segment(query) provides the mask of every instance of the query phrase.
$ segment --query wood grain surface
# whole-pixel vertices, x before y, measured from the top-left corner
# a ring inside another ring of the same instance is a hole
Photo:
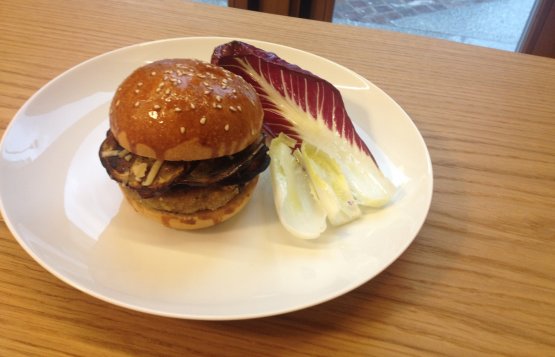
[[[184,36],[223,36],[271,41],[309,51],[349,67],[381,87],[408,112],[426,140],[432,159],[435,183],[431,213],[415,241],[399,259],[376,278],[348,294],[318,306],[285,315],[262,319],[228,322],[189,321],[153,316],[113,306],[80,292],[51,275],[22,250],[4,223],[0,221],[0,356],[134,356],[197,355],[310,356],[363,355],[546,356],[555,354],[555,60],[487,49],[426,38],[172,0],[104,0],[76,1],[4,0],[0,2],[0,135],[20,107],[42,85],[76,64],[107,51],[145,41]]]

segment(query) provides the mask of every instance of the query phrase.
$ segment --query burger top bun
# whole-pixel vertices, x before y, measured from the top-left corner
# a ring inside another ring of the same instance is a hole
[[[240,77],[220,67],[194,59],[167,59],[151,63],[137,69],[119,86],[112,101],[110,111],[110,128],[120,145],[131,152],[138,155],[162,160],[183,161],[202,160],[234,154],[245,148],[257,138],[262,128],[263,111],[260,101],[253,87]]]

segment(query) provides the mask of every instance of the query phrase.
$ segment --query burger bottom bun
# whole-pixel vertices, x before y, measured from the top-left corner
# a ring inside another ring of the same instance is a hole
[[[246,204],[250,201],[258,180],[258,175],[242,187],[237,195],[224,205],[216,209],[212,210],[207,209],[187,214],[181,213],[177,213],[159,210],[143,205],[139,196],[134,192],[126,187],[120,186],[124,195],[133,208],[140,214],[161,223],[166,226],[174,229],[183,230],[192,230],[210,227],[223,222],[231,218],[243,209]]]

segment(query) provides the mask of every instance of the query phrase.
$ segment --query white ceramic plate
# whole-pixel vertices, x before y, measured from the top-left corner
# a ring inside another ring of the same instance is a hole
[[[135,68],[154,60],[175,57],[188,57],[209,60],[214,47],[231,39],[210,37],[173,39],[141,44],[117,50],[86,61],[57,77],[36,93],[19,111],[6,131],[1,144],[0,171],[0,208],[9,228],[23,248],[48,271],[72,286],[96,297],[117,305],[153,314],[190,319],[221,320],[252,318],[285,313],[318,304],[346,293],[371,279],[393,262],[411,243],[425,220],[432,197],[432,170],[429,155],[423,139],[407,114],[386,94],[361,76],[333,62],[303,51],[270,43],[248,40],[253,45],[276,53],[290,62],[297,64],[330,81],[342,91],[348,111],[386,174],[400,189],[395,201],[385,209],[367,212],[362,219],[337,229],[329,229],[319,240],[303,241],[290,236],[281,226],[275,213],[269,176],[264,173],[252,200],[245,210],[228,222],[203,231],[185,232],[174,231],[137,215],[124,200],[115,182],[111,181],[99,161],[97,151],[108,127],[108,106],[115,88]]]

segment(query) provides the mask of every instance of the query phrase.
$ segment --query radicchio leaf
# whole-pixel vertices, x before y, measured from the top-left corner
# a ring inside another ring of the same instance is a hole
[[[327,217],[331,224],[343,224],[361,215],[356,204],[372,207],[382,207],[390,201],[396,190],[393,184],[384,176],[366,145],[357,133],[347,113],[339,90],[327,81],[293,64],[287,62],[276,55],[240,41],[233,41],[216,47],[211,62],[241,76],[255,88],[261,99],[265,115],[263,123],[264,131],[270,136],[275,138],[284,134],[296,143],[293,153],[298,152],[296,159],[306,172],[310,172],[309,179],[321,205],[326,207]],[[326,201],[324,195],[317,192],[329,194],[331,199]],[[329,181],[337,184],[325,185]],[[283,213],[280,217],[291,217]],[[316,150],[307,150],[312,146]],[[288,187],[295,187],[294,182]]]
[[[261,99],[265,114],[263,127],[265,132],[272,137],[276,137],[282,132],[296,140],[298,145],[308,138],[310,130],[303,130],[303,123],[298,123],[293,116],[285,115],[284,106],[292,107],[296,113],[303,111],[304,117],[309,117],[314,120],[315,124],[327,126],[329,134],[338,134],[352,145],[375,161],[366,145],[357,133],[346,111],[342,97],[338,89],[327,81],[296,65],[287,62],[276,55],[240,41],[232,41],[215,48],[210,62],[225,68],[242,77],[256,89]],[[277,99],[276,92],[282,97]]]

